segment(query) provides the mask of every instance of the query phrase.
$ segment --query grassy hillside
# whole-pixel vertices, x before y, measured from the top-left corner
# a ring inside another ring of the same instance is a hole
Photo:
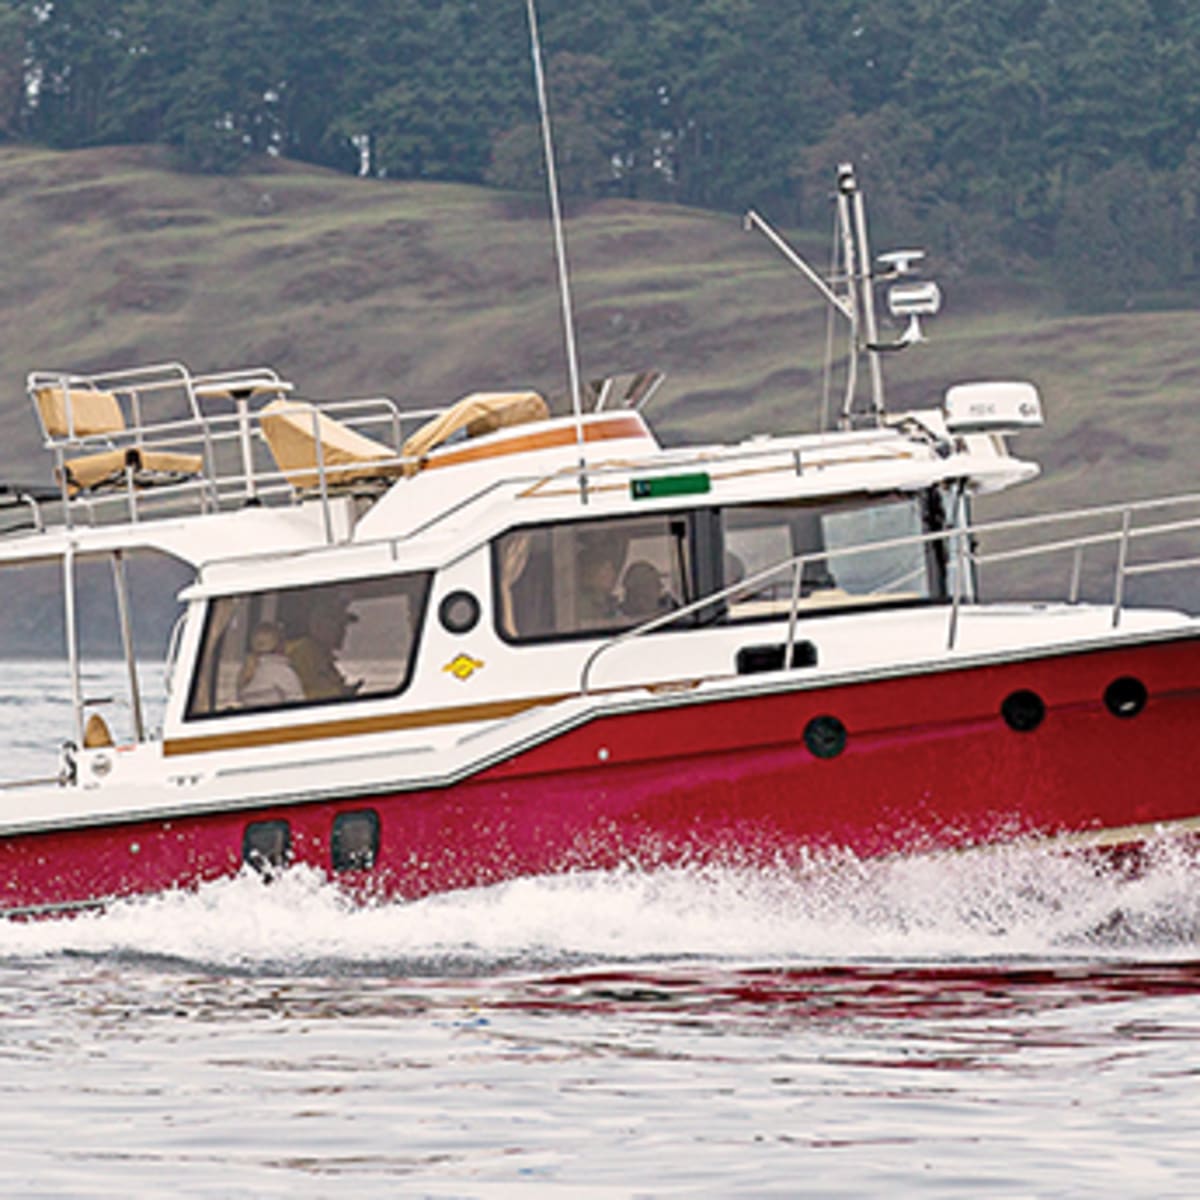
[[[172,173],[155,149],[123,148],[61,153],[9,146],[0,150],[0,468],[7,477],[46,477],[22,383],[31,368],[101,369],[178,358],[198,370],[257,364],[275,365],[307,398],[388,393],[408,407],[445,402],[473,389],[536,386],[565,408],[565,374],[550,237],[540,202],[475,188],[357,180],[288,163],[265,161],[237,178]],[[569,213],[568,236],[584,376],[657,366],[669,379],[649,412],[664,440],[695,440],[814,425],[819,410],[825,317],[814,292],[759,235],[744,235],[735,217],[640,203],[603,200]],[[1029,282],[941,277],[948,308],[928,329],[932,342],[888,362],[892,405],[935,405],[947,384],[971,378],[1021,377],[1040,384],[1049,428],[1023,437],[1018,447],[1047,467],[1044,481],[988,504],[989,513],[1191,488],[1200,436],[1200,312],[1186,311],[1071,318]],[[815,262],[827,257],[827,232],[800,239]]]

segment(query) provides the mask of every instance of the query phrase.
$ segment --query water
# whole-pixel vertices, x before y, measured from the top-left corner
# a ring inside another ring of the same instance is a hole
[[[1200,1189],[1200,952],[1200,867],[1183,852],[1163,846],[1141,874],[1099,873],[1087,863],[1028,849],[919,862],[822,864],[787,878],[727,871],[593,874],[537,880],[365,910],[348,906],[316,876],[294,873],[269,887],[245,877],[68,921],[0,925],[0,1194],[8,1196],[391,1197],[875,1196],[1194,1196]],[[38,667],[8,673],[27,683],[26,712],[56,704]]]

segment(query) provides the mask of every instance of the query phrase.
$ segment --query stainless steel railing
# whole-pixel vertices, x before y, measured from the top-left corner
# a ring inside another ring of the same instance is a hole
[[[195,375],[182,363],[168,362],[90,375],[40,371],[29,374],[28,387],[45,446],[53,453],[60,482],[59,494],[52,500],[31,490],[21,498],[32,510],[35,529],[45,526],[44,506],[59,505],[64,524],[70,527],[78,520],[92,525],[178,514],[197,501],[202,513],[235,504],[295,499],[284,473],[256,467],[254,449],[263,440],[247,404],[252,395],[290,395],[292,387],[272,369],[262,366]],[[195,477],[158,483],[151,489],[136,488],[131,477],[126,487],[71,494],[65,482],[65,459],[104,450],[132,449],[200,452],[204,469]],[[45,389],[60,389],[66,394],[76,390],[112,393],[126,418],[124,427],[105,433],[78,433],[74,427],[72,401],[66,403],[67,434],[50,434],[35,398]],[[427,420],[443,408],[403,411],[387,396],[324,402],[317,407],[353,428],[381,435],[393,453],[386,465],[399,462],[403,422]],[[331,526],[326,470],[320,463],[321,496],[328,530]],[[231,413],[210,411],[218,400],[234,404]],[[226,448],[236,454],[237,466],[220,462]],[[146,412],[156,408],[166,419],[149,422]]]

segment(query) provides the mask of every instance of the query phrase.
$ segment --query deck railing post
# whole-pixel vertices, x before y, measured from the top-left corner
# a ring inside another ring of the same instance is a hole
[[[332,545],[334,540],[325,465],[325,461],[319,426],[319,411],[314,407],[312,411],[312,423],[319,491],[322,510],[326,544]]]
[[[965,548],[968,536],[960,531],[955,539],[955,561],[954,586],[946,649],[953,650],[956,645],[960,610],[963,592],[963,585],[966,562]]]
[[[1119,625],[1124,592],[1125,578],[1132,521],[1132,508],[1126,507],[1122,512],[1122,522],[1121,535],[1118,547],[1118,559],[1115,571],[1112,619],[1111,624],[1115,630]]]
[[[800,596],[803,567],[803,560],[797,559],[792,566],[792,578],[788,626],[783,669],[790,669],[792,661],[796,627],[798,618],[798,604]]]
[[[126,573],[123,550],[114,550],[111,559],[122,645],[128,680],[130,704],[135,740],[139,743],[145,741],[145,728],[136,661]]]
[[[73,543],[66,548],[63,557],[64,615],[64,628],[68,661],[69,678],[75,733],[75,744],[82,747],[84,734],[83,705],[81,686],[74,573],[75,547]]]
[[[55,472],[60,488],[64,527],[69,531],[73,529],[73,515],[70,491],[67,475],[64,452],[62,446],[56,446],[54,450],[55,462]]]
[[[1081,589],[1082,566],[1084,547],[1080,545],[1075,548],[1073,559],[1072,570],[1069,588],[1068,601],[1071,605],[1078,605]]]
[[[203,414],[196,396],[191,375],[184,369],[184,387],[190,410],[199,424],[202,443],[202,451],[204,484],[200,489],[200,512],[205,513],[210,512],[210,502],[213,511],[220,511],[220,501],[215,450],[209,418]]]

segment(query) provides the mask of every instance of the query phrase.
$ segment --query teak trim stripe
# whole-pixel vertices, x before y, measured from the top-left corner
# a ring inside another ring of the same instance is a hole
[[[557,703],[570,697],[569,693],[513,700],[430,709],[415,712],[386,714],[363,717],[168,739],[163,742],[163,757],[292,743],[319,739],[348,737],[419,728],[505,718],[535,707]]]
[[[431,455],[422,461],[422,468],[426,470],[550,448],[575,444],[577,437],[575,427],[533,433],[509,439],[493,445],[477,446]],[[583,425],[584,442],[592,442],[644,436],[645,430],[641,420],[634,416],[617,416],[603,422]]]

